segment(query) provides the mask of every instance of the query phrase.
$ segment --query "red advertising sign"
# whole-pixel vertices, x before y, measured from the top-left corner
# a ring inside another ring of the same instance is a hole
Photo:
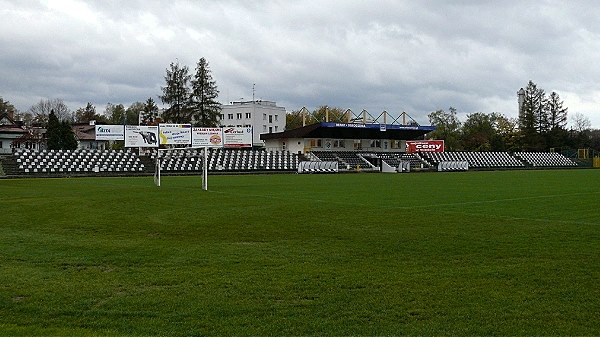
[[[416,141],[406,141],[406,150],[408,153],[421,152],[444,152],[444,140],[418,140]]]

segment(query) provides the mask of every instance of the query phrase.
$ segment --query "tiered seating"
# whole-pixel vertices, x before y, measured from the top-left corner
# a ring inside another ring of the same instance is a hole
[[[367,168],[371,167],[370,163],[369,163],[365,160],[357,153],[350,151],[339,151],[341,152],[337,152],[337,154],[342,162],[343,162],[348,165],[350,169],[364,168],[367,167]]]
[[[506,152],[423,152],[419,154],[427,161],[436,166],[442,162],[468,162],[470,168],[508,168],[523,167],[524,165],[521,161]]]
[[[578,165],[570,159],[559,153],[541,152],[518,152],[514,155],[526,162],[532,166],[537,167],[574,167]]]
[[[42,151],[20,150],[15,153],[19,170],[24,173],[40,173],[51,174],[55,173],[114,172],[139,172],[143,171],[144,166],[135,153],[127,151],[84,150],[46,150]]]
[[[207,168],[211,171],[250,171],[273,170],[297,170],[299,160],[299,156],[288,151],[275,151],[271,152],[263,150],[227,149],[209,149],[207,160]],[[177,172],[198,171],[202,170],[203,164],[203,150],[199,149],[180,149],[165,152],[161,151],[161,171],[166,172]]]
[[[402,160],[394,153],[377,153],[377,156],[384,161],[389,165],[393,167],[399,167]]]
[[[178,149],[174,149],[166,152],[162,151],[158,153],[160,160],[161,171],[202,171],[202,150],[195,149],[191,150]],[[154,152],[150,157],[155,160],[156,155]]]
[[[326,161],[331,162],[336,161],[340,161],[339,157],[337,156],[337,152],[327,151],[312,151],[312,154],[316,156],[320,161]]]
[[[422,160],[413,153],[389,152],[377,152],[376,155],[388,164],[393,167],[399,167],[401,162],[410,162],[411,167],[418,167],[424,164]]]

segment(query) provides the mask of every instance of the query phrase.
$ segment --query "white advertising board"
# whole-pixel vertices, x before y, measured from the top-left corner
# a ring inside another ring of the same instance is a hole
[[[252,127],[224,127],[223,130],[223,134],[224,146],[227,147],[239,148],[244,147],[252,147]]]
[[[158,135],[159,133],[158,126],[147,126],[129,125],[125,125],[125,147],[159,147]]]
[[[124,125],[95,125],[95,140],[124,140]]]
[[[160,144],[163,145],[178,144],[189,145],[191,142],[191,124],[159,124],[159,132]]]
[[[193,127],[192,130],[192,147],[223,147],[223,128],[213,128]]]

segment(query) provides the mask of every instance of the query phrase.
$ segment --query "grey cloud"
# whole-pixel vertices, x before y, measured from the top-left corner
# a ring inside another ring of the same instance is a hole
[[[61,98],[77,107],[90,101],[100,107],[108,102],[128,104],[159,95],[166,67],[175,59],[193,69],[199,57],[207,57],[221,93],[222,102],[252,96],[252,84],[256,83],[257,98],[275,100],[292,110],[305,106],[312,108],[325,104],[358,110],[406,112],[426,124],[428,112],[453,106],[463,113],[496,111],[516,116],[516,91],[531,79],[548,91],[567,92],[575,98],[569,111],[586,113],[596,126],[600,126],[600,118],[591,104],[580,103],[600,101],[597,90],[600,67],[596,62],[600,45],[596,5],[591,1],[562,2],[476,1],[304,1],[300,2],[274,1],[111,1],[73,2],[73,12],[60,8],[49,8],[42,2],[3,1],[0,14],[7,19],[0,23],[0,43],[4,46],[0,58],[0,95],[25,111],[40,98]]]

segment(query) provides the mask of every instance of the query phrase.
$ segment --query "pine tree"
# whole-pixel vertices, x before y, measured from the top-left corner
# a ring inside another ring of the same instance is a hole
[[[50,150],[73,150],[77,148],[78,143],[69,121],[64,121],[60,122],[54,110],[52,110],[48,116],[48,125],[46,133],[47,141],[47,148]]]
[[[71,123],[67,121],[62,121],[60,125],[61,147],[61,149],[66,150],[73,150],[77,149],[78,142],[74,133],[72,127]]]
[[[196,66],[196,72],[192,81],[192,90],[190,98],[190,104],[192,112],[192,121],[194,125],[208,127],[217,126],[219,122],[221,109],[221,105],[217,100],[219,92],[216,83],[212,77],[208,62],[202,56]]]
[[[543,89],[537,87],[535,83],[530,80],[524,91],[524,98],[523,103],[519,112],[519,128],[521,135],[523,150],[539,150],[544,148],[543,139],[540,135],[548,130],[548,119],[547,114],[545,93]]]
[[[556,92],[552,92],[549,97],[546,104],[546,109],[548,113],[548,125],[549,129],[546,135],[546,142],[548,147],[559,147],[564,146],[568,139],[568,133],[566,129],[567,121],[567,108],[563,107],[563,101],[561,101],[559,96]]]
[[[171,123],[189,123],[191,119],[190,108],[189,110],[190,93],[189,82],[191,77],[189,74],[189,68],[186,66],[181,66],[177,63],[172,62],[166,72],[165,80],[166,82],[166,86],[161,88],[164,94],[160,96],[161,101],[169,106],[163,113],[163,121]]]
[[[154,100],[150,97],[144,104],[142,111],[142,124],[146,125],[150,125],[154,123],[155,121],[159,116],[159,109]]]
[[[48,150],[57,150],[61,149],[61,125],[59,120],[54,111],[55,110],[51,110],[50,114],[48,116],[48,124],[46,133],[47,145]]]
[[[569,109],[563,107],[563,101],[561,101],[558,93],[552,91],[547,102],[548,122],[549,130],[558,129],[565,129],[567,124],[567,110]]]

